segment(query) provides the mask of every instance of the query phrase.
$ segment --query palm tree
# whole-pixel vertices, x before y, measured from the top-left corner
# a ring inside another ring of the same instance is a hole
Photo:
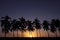
[[[59,31],[60,24],[60,20],[58,19],[56,19],[55,23],[56,29],[58,28]],[[56,32],[56,37],[57,35],[57,31]]]
[[[21,17],[22,18],[18,18],[20,19],[20,23],[19,26],[22,33],[21,33],[22,35],[24,31],[27,31],[25,30],[26,26],[26,23],[25,18]],[[23,36],[24,36],[25,35],[23,35]]]
[[[44,20],[42,24],[43,24],[44,31],[45,30],[46,30],[48,34],[48,38],[49,36],[49,31],[48,33],[49,28],[49,24],[48,21]]]
[[[16,21],[15,26],[16,26],[15,30],[17,30],[17,36],[18,38],[18,33],[20,21]]]
[[[54,18],[53,20],[52,18],[50,26],[50,31],[54,33],[55,31],[56,33],[56,29],[55,22],[56,22]]]
[[[37,38],[38,36],[38,32],[40,28],[41,30],[41,26],[38,19],[36,18],[33,22],[33,23],[35,26],[37,34]],[[41,35],[40,34],[40,36],[41,36]]]
[[[28,25],[27,30],[30,32],[29,34],[29,36],[31,32],[31,36],[32,35],[32,31],[34,31],[34,29],[32,25],[32,23],[29,19],[27,22],[26,20],[27,27]]]
[[[2,17],[3,21],[2,19],[1,22],[2,32],[5,32],[5,36],[6,38],[6,33],[8,33],[10,29],[10,20],[9,22],[10,17],[8,16]],[[2,28],[2,26],[3,26],[3,27]]]
[[[12,19],[14,20],[11,22],[11,27],[10,31],[12,32],[13,30],[13,38],[14,36],[14,32],[16,29],[16,19]]]

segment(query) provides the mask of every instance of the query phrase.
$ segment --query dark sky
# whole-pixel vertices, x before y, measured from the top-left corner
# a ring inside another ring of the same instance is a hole
[[[42,21],[46,19],[47,20],[51,20],[53,18],[59,18],[60,20],[60,0],[0,0],[0,17],[7,15],[8,15],[13,18],[18,18],[23,16],[23,18],[24,16],[26,20],[29,19],[30,20],[34,20],[34,18],[38,17],[38,19]]]

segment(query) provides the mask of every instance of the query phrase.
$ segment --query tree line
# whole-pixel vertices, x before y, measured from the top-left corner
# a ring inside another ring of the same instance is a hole
[[[17,34],[18,36],[18,31],[19,29],[22,33],[23,32],[27,30],[30,31],[30,32],[35,30],[36,28],[37,31],[36,30],[37,35],[38,37],[38,31],[37,33],[38,30],[40,32],[41,26],[42,25],[42,26],[45,32],[46,30],[48,34],[48,38],[49,36],[49,32],[48,31],[49,29],[52,33],[56,32],[56,37],[57,35],[56,29],[57,30],[60,32],[60,20],[58,19],[51,19],[51,20],[50,24],[47,20],[44,20],[42,24],[40,23],[40,20],[36,18],[36,20],[35,18],[33,22],[30,20],[25,21],[27,20],[23,17],[19,18],[18,19],[20,20],[15,19],[11,20],[12,18],[8,16],[4,16],[6,17],[1,17],[1,21],[0,19],[1,24],[2,32],[6,34],[9,33],[10,30],[11,32],[15,33],[13,32],[17,30]],[[6,36],[6,35],[5,34],[5,36]]]

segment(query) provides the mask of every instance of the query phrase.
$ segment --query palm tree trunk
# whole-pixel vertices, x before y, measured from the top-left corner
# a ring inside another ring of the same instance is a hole
[[[40,36],[38,37],[41,37],[41,33],[39,29],[39,34]]]
[[[5,33],[5,38],[6,36],[6,31]]]
[[[24,38],[24,30],[22,33],[22,34]]]
[[[21,36],[21,30],[20,32],[20,38]]]
[[[5,29],[5,38],[6,36],[6,27]]]
[[[21,32],[21,38],[22,36],[22,30]]]
[[[56,38],[57,36],[57,29],[56,31]]]
[[[6,37],[6,32],[5,34],[5,39]]]
[[[21,37],[24,37],[23,32],[22,30],[21,33]]]
[[[17,31],[17,38],[18,36],[18,29]]]
[[[49,31],[47,30],[48,38],[49,36]]]
[[[14,30],[13,32],[13,38],[14,36]]]
[[[38,36],[38,30],[36,30],[37,34],[37,38]]]

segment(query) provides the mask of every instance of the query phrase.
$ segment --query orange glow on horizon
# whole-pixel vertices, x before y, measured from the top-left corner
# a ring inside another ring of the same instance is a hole
[[[28,30],[25,32],[18,31],[18,37],[48,37],[48,34],[46,30],[45,32],[42,28],[40,31],[34,30],[36,31],[28,31]],[[6,33],[6,37],[13,37],[17,37],[17,31],[14,31],[14,36],[13,36],[13,32],[11,32],[7,34]],[[56,37],[56,34],[55,33],[51,33],[49,30],[49,37]],[[4,33],[0,33],[0,37],[5,37],[5,35]],[[60,37],[60,33],[57,32],[57,36]]]
[[[32,35],[28,36],[31,37],[32,37]]]

